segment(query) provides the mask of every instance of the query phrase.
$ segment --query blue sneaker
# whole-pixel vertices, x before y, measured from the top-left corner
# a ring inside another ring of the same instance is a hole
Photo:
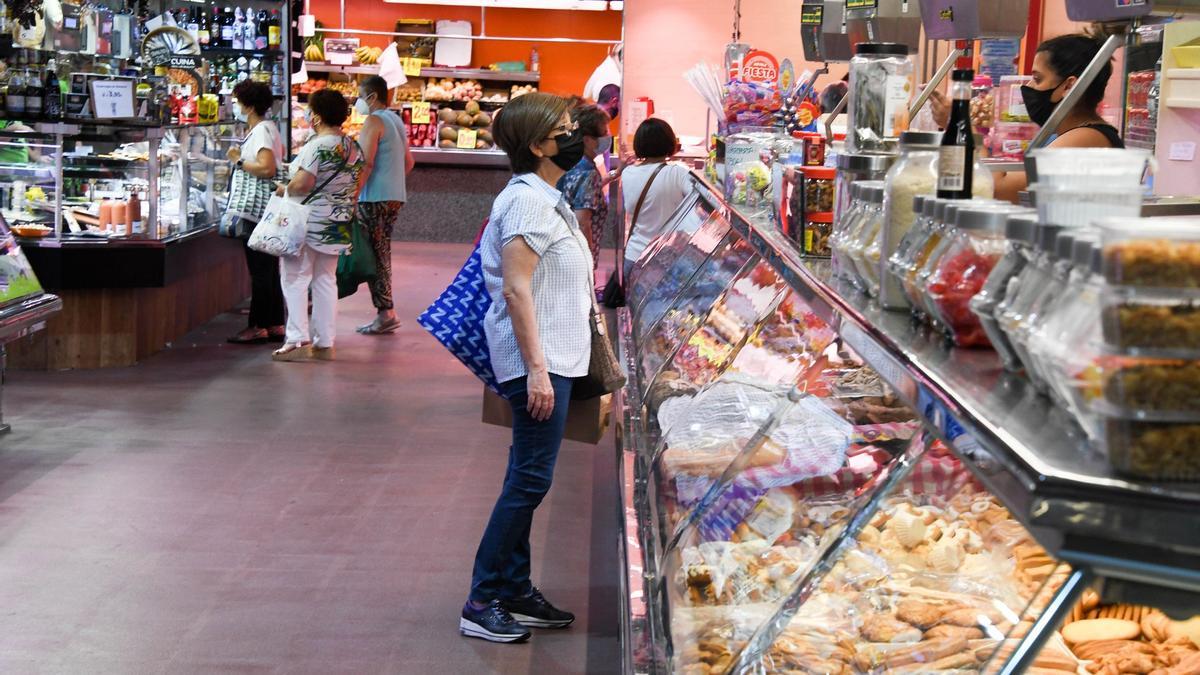
[[[499,600],[493,600],[484,609],[475,609],[469,602],[464,605],[460,621],[460,633],[465,636],[478,638],[494,642],[507,643],[523,642],[531,637],[530,631],[515,619],[504,607]]]
[[[523,625],[538,628],[564,628],[570,625],[576,619],[572,613],[556,608],[545,599],[540,590],[534,587],[530,595],[523,598],[510,599],[502,601],[503,607],[518,621]]]

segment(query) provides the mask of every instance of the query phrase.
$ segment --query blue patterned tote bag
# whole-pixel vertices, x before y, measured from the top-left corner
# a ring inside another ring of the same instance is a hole
[[[428,331],[483,382],[489,388],[498,394],[500,390],[491,365],[490,355],[484,328],[484,318],[493,303],[484,282],[479,244],[475,243],[475,248],[453,281],[418,319],[418,323]]]

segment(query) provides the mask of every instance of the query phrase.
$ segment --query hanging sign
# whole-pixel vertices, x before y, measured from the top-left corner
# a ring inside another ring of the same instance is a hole
[[[867,9],[876,9],[878,5],[878,0],[846,0],[846,10]]]
[[[754,50],[744,56],[742,68],[742,81],[771,85],[775,85],[779,77],[779,63],[775,57],[766,51]]]
[[[824,4],[819,5],[805,5],[802,7],[801,20],[801,25],[822,25],[823,21],[823,14]]]

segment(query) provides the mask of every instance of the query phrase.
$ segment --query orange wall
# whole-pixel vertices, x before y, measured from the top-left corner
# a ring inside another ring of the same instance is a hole
[[[532,48],[536,46],[539,52],[542,91],[565,95],[580,94],[593,71],[605,58],[608,46],[601,44],[548,43],[476,40],[472,46],[472,66],[481,67],[500,61],[524,61],[528,65]],[[487,35],[500,36],[621,40],[621,11],[588,11],[489,9],[486,14]],[[394,31],[397,19],[466,20],[472,22],[472,33],[480,32],[480,9],[471,7],[401,4],[389,4],[379,0],[345,0],[346,26],[340,26],[340,4],[335,0],[311,0],[310,9],[324,27],[382,31]],[[363,45],[384,46],[391,40],[384,36],[347,34],[346,37],[359,37]]]

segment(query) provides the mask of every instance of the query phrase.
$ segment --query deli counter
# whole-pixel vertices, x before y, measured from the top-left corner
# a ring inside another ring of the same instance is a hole
[[[1077,427],[1023,379],[1005,371],[994,351],[955,348],[905,314],[889,312],[830,273],[830,260],[802,255],[798,244],[765,216],[748,217],[697,175],[694,188],[629,276],[628,306],[618,312],[618,347],[630,380],[619,397],[625,673],[861,673],[1170,672],[1200,660],[1196,615],[1200,610],[1200,483],[1136,481],[1115,470]]]

